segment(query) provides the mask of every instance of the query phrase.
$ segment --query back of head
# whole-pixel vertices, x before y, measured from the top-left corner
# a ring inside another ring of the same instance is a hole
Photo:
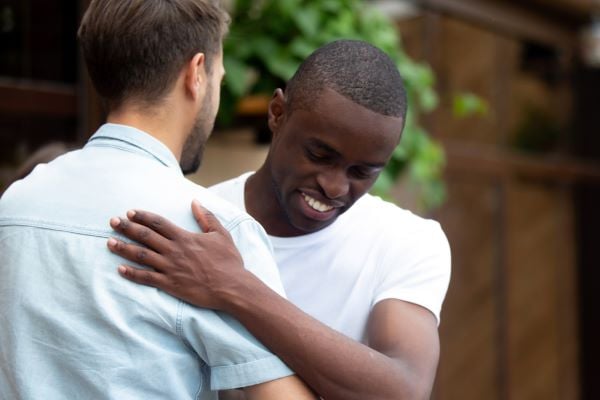
[[[197,53],[204,53],[207,68],[211,68],[213,57],[221,52],[222,38],[226,32],[229,19],[218,0],[92,0],[83,18],[78,34],[84,59],[95,88],[111,109],[117,108],[126,100],[132,100],[149,105],[159,103],[174,84],[183,65]]]
[[[292,110],[299,108],[310,110],[314,105],[316,99],[324,88],[329,88],[366,108],[383,115],[404,118],[406,113],[407,105],[406,94],[402,79],[396,66],[389,56],[376,47],[366,42],[357,40],[338,40],[330,43],[316,50],[304,61],[286,86],[286,102]]]

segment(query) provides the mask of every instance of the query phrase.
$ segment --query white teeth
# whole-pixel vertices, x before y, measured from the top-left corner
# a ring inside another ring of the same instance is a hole
[[[304,194],[302,194],[305,200],[309,205],[312,208],[320,212],[325,212],[330,210],[334,208],[325,204],[323,204],[311,197],[303,193]]]

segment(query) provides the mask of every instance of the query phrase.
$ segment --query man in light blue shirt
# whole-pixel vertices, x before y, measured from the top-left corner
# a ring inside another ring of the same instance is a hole
[[[219,83],[223,75],[221,41],[226,28],[226,15],[214,2],[198,0],[148,1],[94,0],[85,14],[79,36],[92,81],[109,106],[108,123],[100,128],[83,149],[66,154],[47,165],[39,165],[26,179],[16,182],[3,195],[0,206],[0,399],[215,399],[219,389],[245,388],[248,399],[304,399],[313,397],[293,373],[228,314],[193,307],[155,288],[135,285],[119,277],[113,266],[121,261],[103,245],[114,232],[107,228],[109,218],[132,206],[158,211],[192,232],[198,228],[188,209],[195,198],[214,213],[227,230],[215,234],[231,235],[240,250],[245,267],[279,293],[284,294],[264,231],[255,221],[211,193],[185,179],[181,170],[194,170],[199,164],[202,147],[211,131],[219,100]]]

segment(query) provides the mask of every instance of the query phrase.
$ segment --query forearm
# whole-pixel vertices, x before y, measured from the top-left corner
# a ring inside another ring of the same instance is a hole
[[[299,379],[297,375],[294,375],[283,378],[256,385],[243,388],[243,392],[246,400],[315,400],[316,398],[315,394]]]
[[[352,340],[320,323],[274,292],[248,270],[243,269],[243,263],[228,233],[209,212],[203,216],[193,208],[195,216],[206,233],[194,234],[184,231],[158,216],[138,211],[127,216],[133,220],[113,219],[110,226],[134,240],[142,240],[145,247],[114,240],[108,242],[110,250],[129,260],[148,265],[155,270],[141,270],[128,266],[120,266],[119,273],[129,280],[161,289],[194,305],[226,311],[235,317],[272,351],[278,355],[309,385],[327,400],[336,399],[406,399],[415,400],[429,398],[439,355],[439,344],[435,317],[427,310],[417,305],[397,300],[385,300],[375,305],[370,313],[368,327],[370,348]]]
[[[287,300],[278,295],[253,276],[245,279],[245,283],[236,288],[235,293],[229,293],[226,311],[236,317],[251,332],[286,363],[310,386],[321,396],[328,400],[342,399],[346,400],[359,399],[412,399],[427,398],[430,393],[416,393],[416,388],[424,386],[418,384],[419,379],[401,360],[393,359],[347,337],[330,328],[303,312]]]
[[[315,394],[311,392],[305,384],[295,375],[236,390],[219,391],[219,400],[284,400],[315,400]]]
[[[226,390],[224,391],[219,391],[219,400],[247,400],[245,395],[243,391],[241,390]]]

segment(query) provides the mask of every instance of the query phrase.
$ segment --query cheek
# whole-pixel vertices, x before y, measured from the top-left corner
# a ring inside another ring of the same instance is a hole
[[[357,181],[351,184],[351,191],[352,197],[356,200],[361,197],[365,194],[371,189],[374,184],[377,178],[373,178],[373,179]]]
[[[220,103],[220,95],[221,89],[218,85],[213,96],[213,106],[215,110],[218,110]]]
[[[279,140],[273,141],[271,153],[275,155],[274,162],[275,171],[279,176],[290,177],[295,177],[299,175],[303,175],[302,171],[307,170],[307,161],[302,152],[298,150],[299,146],[292,142],[284,140]]]

